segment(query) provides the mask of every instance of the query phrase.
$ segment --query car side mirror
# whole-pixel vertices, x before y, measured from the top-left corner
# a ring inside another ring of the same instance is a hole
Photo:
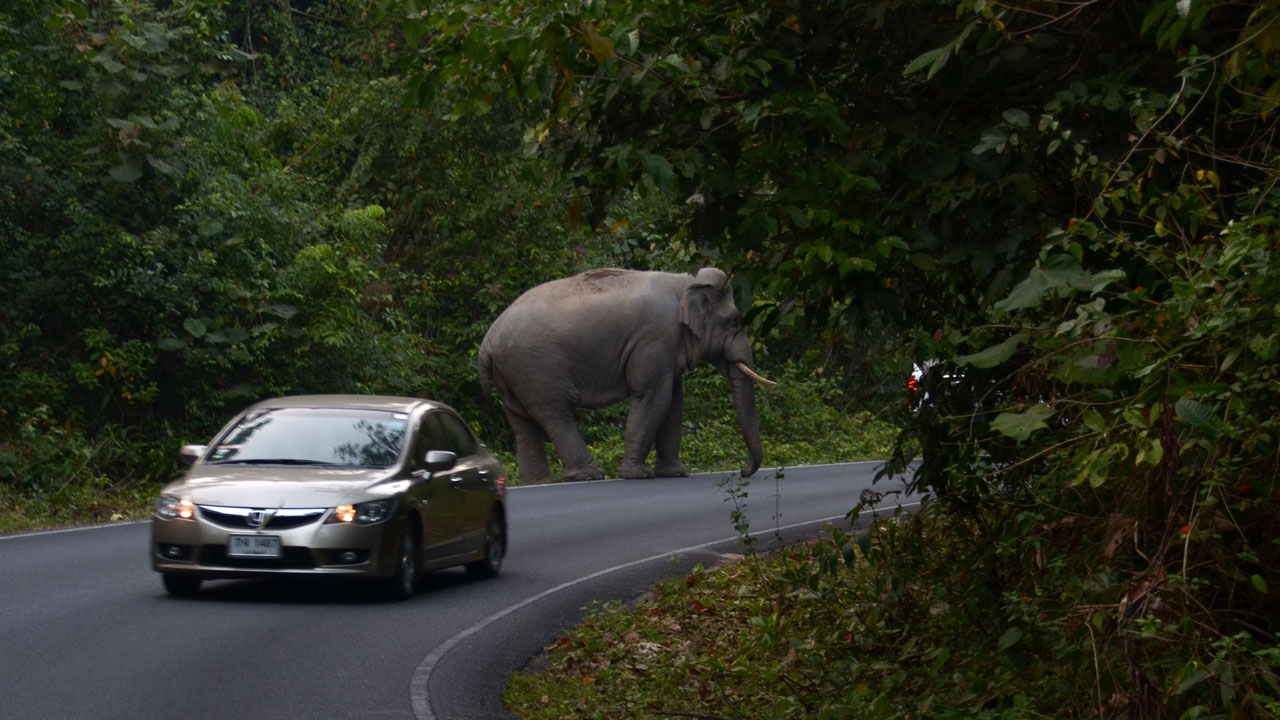
[[[182,464],[188,466],[192,465],[206,452],[206,445],[193,445],[184,445],[180,450],[179,455],[179,459]]]
[[[457,457],[455,453],[450,451],[431,450],[426,453],[424,465],[426,470],[433,473],[448,471],[455,466]]]

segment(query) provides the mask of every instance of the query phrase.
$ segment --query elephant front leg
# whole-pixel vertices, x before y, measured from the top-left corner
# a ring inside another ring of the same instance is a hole
[[[687,477],[690,473],[680,459],[680,452],[682,441],[683,397],[683,386],[681,377],[675,379],[671,402],[659,428],[654,442],[656,458],[654,470],[655,475],[661,477]]]
[[[672,396],[669,388],[659,388],[658,392],[651,390],[632,396],[628,413],[624,442],[624,454],[618,475],[623,478],[654,478],[654,472],[645,461],[653,448],[663,420],[667,414]]]

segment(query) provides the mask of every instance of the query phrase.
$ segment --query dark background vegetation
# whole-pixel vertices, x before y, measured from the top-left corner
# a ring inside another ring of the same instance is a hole
[[[1277,112],[1280,108],[1280,2],[1082,0],[1074,3],[969,0],[573,3],[226,0],[11,0],[0,13],[0,487],[7,527],[128,517],[176,470],[176,448],[208,437],[229,413],[262,396],[313,391],[424,394],[454,404],[501,453],[511,450],[499,409],[481,399],[472,360],[487,324],[523,289],[597,265],[684,271],[712,264],[728,269],[758,345],[757,363],[789,389],[761,394],[768,465],[887,453],[878,422],[902,428],[893,465],[924,452],[916,484],[933,499],[930,511],[856,554],[845,537],[815,562],[811,593],[838,595],[847,565],[878,561],[875,621],[808,646],[814,654],[901,645],[906,626],[949,655],[906,654],[897,661],[926,683],[880,710],[1119,717],[1250,717],[1275,713],[1278,701],[1277,388]],[[733,434],[716,435],[717,378],[694,376],[688,451],[705,470],[737,454]],[[584,416],[600,442],[616,434],[617,409]],[[931,367],[911,408],[903,382],[914,361]],[[845,710],[866,699],[850,689]]]

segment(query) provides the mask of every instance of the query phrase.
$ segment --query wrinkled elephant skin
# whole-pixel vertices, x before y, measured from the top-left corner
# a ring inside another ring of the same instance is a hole
[[[483,393],[496,386],[515,436],[518,468],[523,482],[536,483],[552,479],[544,443],[550,439],[562,461],[565,480],[599,479],[605,477],[576,428],[574,409],[603,407],[626,399],[630,401],[619,477],[686,476],[689,472],[680,459],[683,407],[682,373],[702,363],[714,363],[728,380],[749,460],[742,473],[749,476],[761,465],[762,453],[755,403],[755,379],[751,348],[724,271],[705,267],[697,275],[600,269],[536,286],[519,297],[491,325],[479,349],[479,370]],[[646,465],[650,450],[655,451],[655,468]]]

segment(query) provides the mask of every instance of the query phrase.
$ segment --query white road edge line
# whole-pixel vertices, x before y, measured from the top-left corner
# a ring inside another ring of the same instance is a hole
[[[22,538],[26,538],[95,530],[150,523],[151,519],[143,520],[124,521],[46,530],[28,531],[6,534],[0,534],[0,541]]]
[[[823,468],[871,464],[884,465],[886,460],[866,460],[806,465],[764,467],[758,468],[757,473],[784,472],[789,469],[808,468]],[[523,490],[530,491],[541,488],[552,488],[582,484],[596,484],[625,481],[625,478],[604,478],[606,479],[550,482],[533,485],[518,485],[508,486],[508,490],[519,488]],[[717,470],[690,474],[689,478],[717,476],[731,476],[741,473],[731,470]],[[761,479],[763,475],[753,474],[749,480]]]
[[[419,720],[438,720],[431,709],[427,690],[432,674],[445,655],[462,642],[494,623],[540,600],[559,592],[608,574],[649,562],[687,553],[739,539],[737,535],[658,554],[601,570],[559,585],[508,607],[483,619],[445,641],[424,658],[415,670],[410,683],[410,696],[415,717]],[[808,525],[833,522],[847,517],[847,514],[763,530],[749,534],[750,536],[767,535]],[[859,516],[893,508],[881,507],[862,511]],[[905,508],[919,506],[920,502],[895,505],[894,508]]]
[[[116,523],[102,523],[95,525],[79,525],[73,528],[57,528],[50,530],[22,530],[16,533],[0,533],[0,542],[17,538],[37,538],[41,536],[59,536],[64,533],[80,533],[86,530],[100,530],[104,528],[117,528],[121,525],[138,525],[151,522],[150,518],[145,520],[121,520]],[[573,486],[573,484],[621,482],[620,477],[601,480],[577,480],[577,482],[539,484],[539,486],[509,486],[508,491],[518,488],[526,492],[536,488],[551,488],[565,486]],[[851,462],[829,462],[825,465],[805,465],[805,468],[837,468],[842,465],[883,464],[884,460],[856,460]],[[733,474],[726,470],[716,470],[709,473],[697,473],[701,475]],[[764,471],[786,470],[786,466],[781,465],[776,468],[759,468]]]

